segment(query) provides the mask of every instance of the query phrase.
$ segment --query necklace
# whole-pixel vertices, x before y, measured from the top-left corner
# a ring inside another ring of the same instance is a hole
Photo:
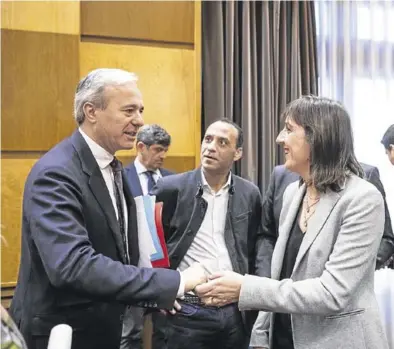
[[[304,202],[306,205],[306,210],[304,210],[304,225],[305,231],[307,228],[309,219],[310,219],[314,212],[310,214],[311,208],[317,204],[320,200],[320,197],[315,198],[311,198],[308,193],[305,195]],[[313,201],[311,204],[309,201],[309,199]]]

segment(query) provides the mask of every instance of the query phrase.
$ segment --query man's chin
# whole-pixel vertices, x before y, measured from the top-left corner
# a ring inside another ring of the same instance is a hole
[[[203,162],[201,166],[203,169],[204,170],[208,171],[209,172],[217,172],[219,170],[218,166],[214,166],[216,165],[210,163],[208,164],[204,162]]]

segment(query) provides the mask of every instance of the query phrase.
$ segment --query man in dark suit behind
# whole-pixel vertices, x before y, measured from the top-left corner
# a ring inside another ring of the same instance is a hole
[[[260,265],[262,265],[262,271],[266,273],[265,277],[270,277],[271,263],[272,254],[278,235],[279,219],[282,206],[282,200],[283,194],[288,185],[300,179],[297,174],[286,169],[284,165],[280,165],[275,167],[270,179],[270,183],[265,195],[263,206],[262,228],[264,239],[260,240],[262,245],[258,249],[262,252],[258,255]],[[385,206],[385,225],[384,232],[378,252],[376,264],[377,269],[383,266],[394,252],[394,237],[389,213],[385,197],[385,192],[379,176],[379,172],[377,168],[366,164],[361,164],[365,173],[365,179],[374,185],[381,193],[383,197]]]
[[[193,288],[206,279],[202,267],[194,267],[181,274],[173,270],[137,268],[139,256],[135,203],[122,176],[121,165],[114,156],[116,150],[132,148],[138,129],[142,124],[143,100],[136,84],[137,79],[134,74],[118,69],[98,69],[89,73],[78,85],[75,97],[75,117],[79,129],[48,152],[34,165],[26,181],[23,198],[21,259],[17,286],[10,310],[30,349],[46,349],[51,328],[64,322],[73,328],[72,349],[106,349],[119,348],[125,305],[130,304],[146,307],[171,309],[177,296]]]
[[[231,173],[232,164],[242,157],[242,128],[226,119],[211,124],[207,129],[201,147],[201,167],[195,170],[162,178],[152,192],[158,202],[163,201],[163,223],[169,254],[171,268],[181,270],[196,262],[201,262],[210,274],[222,270],[233,270],[243,274],[256,272],[255,262],[256,244],[260,233],[261,211],[261,198],[259,190],[254,184]],[[253,319],[251,314],[239,311],[237,303],[220,308],[205,306],[196,295],[189,294],[181,301],[182,307],[180,312],[168,318],[168,349],[213,349],[248,348],[250,328]]]
[[[144,125],[139,131],[137,135],[136,144],[137,155],[135,161],[129,164],[125,169],[125,174],[134,197],[142,195],[147,195],[159,179],[174,173],[162,168],[165,157],[171,143],[171,137],[165,129],[155,124],[151,125]]]
[[[144,125],[139,131],[137,135],[136,144],[137,156],[134,162],[130,163],[125,169],[125,175],[129,184],[133,197],[136,197],[148,194],[160,178],[173,174],[174,173],[162,168],[164,160],[171,143],[171,137],[165,129],[155,123],[150,125]],[[121,346],[120,349],[129,349],[137,347],[142,343],[142,336],[144,309],[136,307],[132,309],[134,315],[129,324],[128,329],[124,328],[125,332],[122,336]],[[153,332],[152,343],[152,349],[166,349],[166,335],[165,331],[166,321],[166,315],[156,311],[152,313]]]

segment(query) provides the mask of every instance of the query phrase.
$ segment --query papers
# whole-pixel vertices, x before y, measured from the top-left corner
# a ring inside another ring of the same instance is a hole
[[[169,267],[168,255],[164,237],[164,232],[162,226],[161,219],[162,203],[156,203],[156,197],[154,196],[145,195],[136,197],[135,200],[137,211],[137,220],[140,258],[138,266],[143,267]]]

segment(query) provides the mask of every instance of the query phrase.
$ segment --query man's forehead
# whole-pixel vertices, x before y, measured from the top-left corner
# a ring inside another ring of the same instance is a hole
[[[224,136],[228,138],[235,137],[237,136],[237,129],[232,125],[228,123],[218,121],[210,125],[207,129],[205,134],[207,135],[224,137]]]

